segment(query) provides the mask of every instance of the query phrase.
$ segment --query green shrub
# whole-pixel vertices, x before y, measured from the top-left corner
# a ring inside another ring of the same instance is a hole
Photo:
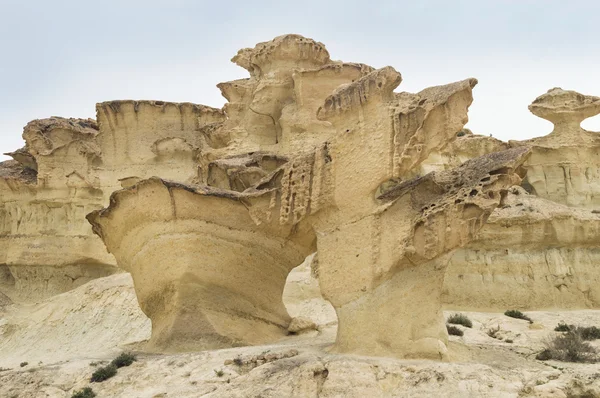
[[[455,313],[448,318],[447,323],[453,324],[457,324],[470,328],[472,328],[472,321],[466,316],[462,314],[456,313]]]
[[[570,326],[565,323],[561,322],[554,328],[554,331],[561,332],[568,332],[571,330],[571,326]]]
[[[28,365],[28,362],[21,362],[20,365],[20,367],[24,367]]]
[[[596,351],[589,343],[585,342],[581,335],[576,331],[570,331],[557,336],[546,343],[545,349],[536,356],[536,359],[543,360],[547,360],[551,359],[568,362],[597,362],[598,358],[596,354]]]
[[[571,325],[566,324],[561,322],[554,329],[555,331],[560,332],[574,332],[578,334],[583,340],[593,340],[600,339],[600,328],[595,326],[587,327]]]
[[[550,349],[547,348],[545,349],[536,355],[536,359],[544,361],[552,359],[552,353]]]
[[[513,318],[526,320],[530,323],[533,323],[532,319],[518,310],[508,310],[503,314],[505,315]]]
[[[222,377],[224,375],[224,371],[220,369],[218,370],[214,370],[215,374],[219,377]]]
[[[244,364],[242,359],[239,357],[237,357],[233,359],[234,364],[238,366],[242,366]]]
[[[576,327],[576,332],[580,335],[583,340],[593,340],[600,339],[600,328],[593,326],[589,327]]]
[[[89,387],[86,387],[82,389],[73,393],[72,398],[92,398],[96,397],[96,395],[93,390]]]
[[[447,327],[447,331],[449,335],[462,336],[464,335],[464,332],[457,327],[456,326],[446,325]]]
[[[136,357],[133,354],[129,353],[121,353],[119,356],[112,360],[111,364],[115,365],[118,368],[129,366],[135,361],[136,361]]]
[[[110,364],[106,366],[98,369],[93,373],[91,378],[91,382],[101,382],[106,380],[116,375],[117,373],[117,366],[113,364]]]

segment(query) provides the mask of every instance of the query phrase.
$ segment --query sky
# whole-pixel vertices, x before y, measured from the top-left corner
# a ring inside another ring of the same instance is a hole
[[[115,99],[151,99],[179,102],[191,102],[221,107],[225,101],[216,87],[217,83],[247,76],[247,72],[228,61],[241,49],[286,33],[297,33],[324,43],[333,59],[368,64],[377,68],[390,65],[402,73],[403,81],[396,91],[416,92],[426,87],[474,77],[478,78],[467,126],[474,132],[504,139],[524,139],[547,134],[553,129],[551,124],[530,114],[527,107],[535,98],[553,87],[575,90],[588,95],[600,95],[600,0],[530,0],[378,1],[330,0],[278,1],[108,0],[46,1],[0,0],[0,154],[23,147],[22,128],[31,120],[53,116],[95,118],[95,103]],[[584,121],[583,128],[600,132],[599,116]]]

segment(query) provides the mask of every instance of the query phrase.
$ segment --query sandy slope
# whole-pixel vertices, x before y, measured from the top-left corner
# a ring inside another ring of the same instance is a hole
[[[119,351],[118,347],[147,339],[150,334],[150,320],[139,310],[129,274],[119,274],[95,280],[71,291],[53,297],[42,303],[33,305],[9,306],[5,308],[6,313],[0,320],[0,367],[13,367],[24,361],[34,364],[50,364],[77,358],[92,358],[97,355],[112,354]]]
[[[328,352],[337,331],[329,305],[314,297],[314,284],[307,277],[309,270],[305,267],[297,270],[289,279],[290,286],[286,290],[286,301],[292,315],[311,315],[320,325],[320,330],[297,336],[290,336],[273,345],[171,355],[143,353],[143,342],[149,335],[150,323],[138,308],[129,275],[121,274],[93,281],[79,288],[34,306],[25,307],[9,306],[0,320],[0,366],[11,369],[0,371],[0,397],[70,397],[74,390],[90,385],[100,397],[393,397],[600,397],[600,365],[572,364],[538,361],[533,358],[559,321],[587,325],[600,325],[600,311],[528,312],[535,324],[492,313],[465,313],[474,321],[473,329],[461,328],[466,331],[463,337],[451,337],[452,363],[338,355]],[[95,368],[91,362],[109,361],[122,349],[137,349],[139,360],[130,367],[120,369],[116,377],[102,383],[87,383]],[[502,329],[497,335],[510,343],[489,337],[485,331],[498,326]],[[240,357],[242,366],[230,362]],[[23,367],[18,364],[25,361],[29,364]]]

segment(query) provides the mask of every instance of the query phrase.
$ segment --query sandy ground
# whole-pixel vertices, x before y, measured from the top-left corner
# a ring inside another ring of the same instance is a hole
[[[121,274],[93,281],[72,291],[54,297],[43,303],[27,306],[8,305],[0,309],[0,397],[71,397],[72,392],[89,385],[101,397],[361,397],[600,397],[600,364],[574,364],[551,361],[542,362],[535,359],[545,340],[557,333],[552,330],[560,322],[589,326],[600,325],[600,311],[528,312],[534,323],[507,317],[502,314],[462,312],[473,321],[473,328],[458,327],[464,331],[464,337],[450,336],[451,362],[415,361],[333,354],[329,352],[336,333],[335,314],[329,304],[315,297],[315,284],[307,277],[308,267],[291,274],[284,298],[292,316],[309,316],[319,324],[319,330],[296,336],[289,336],[272,345],[180,354],[152,354],[144,352],[144,342],[150,335],[150,322],[139,310],[129,275]],[[132,365],[120,369],[115,377],[101,383],[89,383],[90,374],[103,363],[107,363],[121,351],[134,351],[139,359]],[[493,339],[486,332],[498,326],[500,330]]]

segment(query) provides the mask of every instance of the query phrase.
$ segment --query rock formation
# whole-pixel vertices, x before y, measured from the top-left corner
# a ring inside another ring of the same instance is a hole
[[[68,119],[56,117],[32,121],[23,130],[26,147],[8,154],[16,160],[0,163],[0,291],[19,301],[36,300],[66,291],[97,277],[105,276],[118,271],[113,256],[107,253],[100,239],[95,236],[85,219],[85,215],[106,205],[111,192],[157,174],[181,182],[193,182],[198,180],[198,165],[195,159],[199,148],[206,144],[205,132],[213,123],[225,119],[222,110],[186,103],[168,103],[157,101],[113,101],[97,105],[97,121],[90,119]]]
[[[510,141],[510,147],[530,146],[533,154],[524,164],[527,174],[521,188],[511,190],[503,206],[494,212],[477,238],[452,257],[444,286],[444,301],[450,307],[476,310],[537,309],[560,308],[564,309],[595,308],[600,305],[600,274],[596,266],[600,259],[600,134],[581,129],[580,124],[585,118],[600,114],[600,98],[554,88],[535,100],[529,108],[532,113],[554,123],[554,130],[549,135],[525,141]]]
[[[481,157],[452,170],[415,177],[415,170],[432,151],[443,149],[465,125],[476,79],[469,79],[447,85],[428,88],[416,94],[394,92],[402,77],[391,66],[376,70],[365,65],[332,61],[323,44],[297,35],[287,35],[239,52],[232,61],[248,70],[251,77],[218,85],[229,102],[224,108],[226,119],[206,127],[206,144],[197,150],[198,180],[179,184],[164,178],[145,179],[111,195],[109,208],[92,212],[87,218],[121,267],[132,273],[140,307],[153,321],[151,344],[158,349],[212,348],[272,341],[285,334],[291,320],[281,300],[286,277],[307,255],[318,249],[320,286],[325,297],[333,304],[339,319],[336,351],[389,356],[445,358],[447,334],[441,314],[440,290],[449,253],[470,241],[500,203],[508,187],[521,182],[519,167],[528,155],[528,148],[518,148]],[[170,147],[178,140],[177,130],[170,135]]]
[[[93,139],[99,133],[93,120],[51,118],[31,122],[24,128],[24,137],[27,142],[26,148],[9,154],[17,160],[0,163],[0,290],[15,300],[35,300],[71,289],[99,276],[105,276],[117,271],[112,256],[108,255],[99,240],[92,236],[84,220],[85,214],[101,206],[103,198],[90,182],[87,169],[99,150]]]

